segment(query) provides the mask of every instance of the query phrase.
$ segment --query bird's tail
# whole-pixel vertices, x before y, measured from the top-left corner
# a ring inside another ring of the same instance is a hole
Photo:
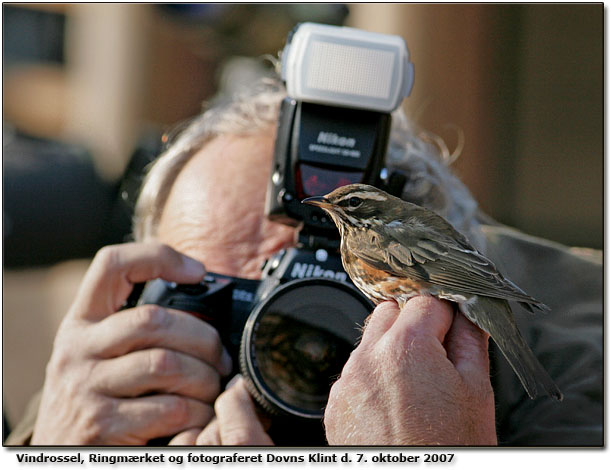
[[[514,320],[512,311],[507,301],[500,299],[479,296],[477,301],[469,304],[463,303],[460,308],[468,318],[485,331],[489,333],[517,375],[531,399],[535,399],[538,394],[538,383],[542,386],[549,396],[559,401],[563,399],[562,393],[538,360],[520,333]]]

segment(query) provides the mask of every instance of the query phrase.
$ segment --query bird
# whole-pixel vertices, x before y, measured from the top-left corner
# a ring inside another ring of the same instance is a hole
[[[517,375],[531,400],[537,397],[540,385],[550,397],[561,402],[563,394],[533,353],[517,327],[509,301],[515,301],[531,312],[535,310],[550,311],[549,307],[526,293],[514,283],[502,275],[491,261],[471,245],[466,238],[441,216],[428,209],[393,196],[378,188],[364,184],[349,184],[335,189],[325,196],[315,196],[304,199],[303,203],[322,208],[332,218],[340,233],[340,250],[343,267],[357,288],[375,304],[394,299],[401,308],[412,296],[427,295],[453,302],[458,305],[458,310],[493,339]]]

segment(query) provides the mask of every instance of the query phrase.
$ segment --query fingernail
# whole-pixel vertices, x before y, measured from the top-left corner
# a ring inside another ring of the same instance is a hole
[[[238,381],[242,378],[241,374],[238,373],[228,382],[225,388],[226,391],[235,385],[236,385]]]
[[[206,269],[202,263],[190,257],[184,256],[183,261],[184,267],[188,274],[203,279],[206,274]]]

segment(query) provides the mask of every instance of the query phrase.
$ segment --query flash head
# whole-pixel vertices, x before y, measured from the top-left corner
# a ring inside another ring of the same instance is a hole
[[[282,53],[282,78],[286,84],[288,95],[296,100],[301,101],[389,113],[398,107],[404,97],[409,96],[414,80],[414,66],[409,60],[409,52],[403,39],[399,36],[375,33],[348,27],[341,27],[312,23],[302,23],[295,28]]]

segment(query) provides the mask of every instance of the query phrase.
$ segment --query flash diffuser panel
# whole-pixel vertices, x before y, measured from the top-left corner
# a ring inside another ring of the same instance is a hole
[[[352,28],[331,26],[312,23],[302,23],[294,32],[282,55],[282,77],[286,83],[289,96],[301,101],[386,112],[390,112],[398,107],[404,97],[408,96],[413,85],[414,69],[404,40],[399,36],[374,33]]]

